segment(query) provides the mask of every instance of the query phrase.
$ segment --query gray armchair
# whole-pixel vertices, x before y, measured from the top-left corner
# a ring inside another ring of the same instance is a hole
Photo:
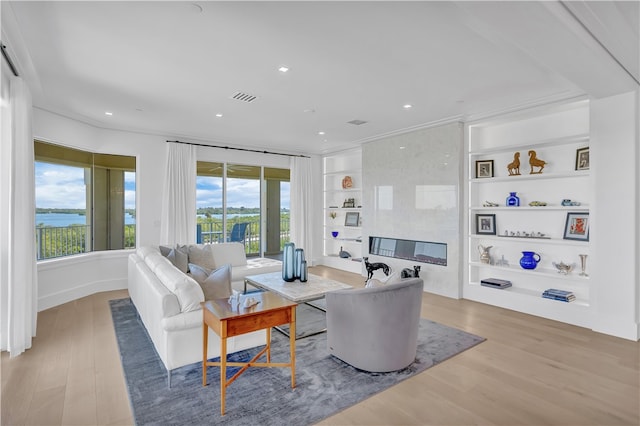
[[[327,316],[327,339],[329,353],[359,369],[372,372],[386,372],[399,370],[408,366],[415,360],[424,281],[420,278],[409,278],[397,283],[371,288],[332,291],[326,294]]]

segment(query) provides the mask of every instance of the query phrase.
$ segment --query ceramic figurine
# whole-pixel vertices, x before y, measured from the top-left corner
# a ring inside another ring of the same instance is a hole
[[[542,160],[537,158],[536,153],[536,151],[532,150],[528,151],[529,158],[530,156],[529,161],[531,168],[530,174],[538,174],[542,173],[542,171],[546,163],[546,162]],[[536,172],[534,171],[534,167],[539,167],[539,170]]]
[[[514,158],[513,162],[509,163],[507,167],[510,176],[515,175],[520,175],[520,155],[519,151],[514,153]]]

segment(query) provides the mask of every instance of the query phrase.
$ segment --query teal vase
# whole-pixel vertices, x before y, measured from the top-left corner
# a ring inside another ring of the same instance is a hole
[[[285,243],[283,250],[283,254],[282,275],[283,280],[287,282],[291,282],[295,280],[295,260],[294,256],[295,251],[295,247],[294,243]]]

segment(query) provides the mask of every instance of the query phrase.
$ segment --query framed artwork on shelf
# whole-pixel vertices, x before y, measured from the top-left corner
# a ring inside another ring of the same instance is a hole
[[[577,149],[576,154],[576,161],[575,170],[579,171],[580,170],[589,170],[589,147],[586,147]]]
[[[493,168],[494,162],[493,160],[477,160],[476,163],[476,178],[489,178],[494,176]]]
[[[359,212],[347,212],[345,216],[345,226],[350,226],[355,227],[359,226]]]
[[[496,235],[496,221],[495,214],[476,214],[476,233],[480,235]]]
[[[581,212],[569,212],[567,215],[563,239],[582,241],[589,241],[589,213]]]

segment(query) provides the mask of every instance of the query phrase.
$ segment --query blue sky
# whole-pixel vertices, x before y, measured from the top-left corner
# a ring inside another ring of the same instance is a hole
[[[84,181],[84,172],[83,168],[36,162],[35,167],[36,197],[36,206],[43,208],[63,208],[86,209],[86,187]],[[259,184],[258,180],[228,179],[227,190],[227,203],[229,207],[259,207]],[[197,207],[218,207],[222,205],[221,178],[204,178],[198,177],[196,187]],[[135,208],[135,173],[125,173],[125,208]],[[281,206],[288,209],[290,205],[289,194],[289,182],[283,184],[284,192]]]

